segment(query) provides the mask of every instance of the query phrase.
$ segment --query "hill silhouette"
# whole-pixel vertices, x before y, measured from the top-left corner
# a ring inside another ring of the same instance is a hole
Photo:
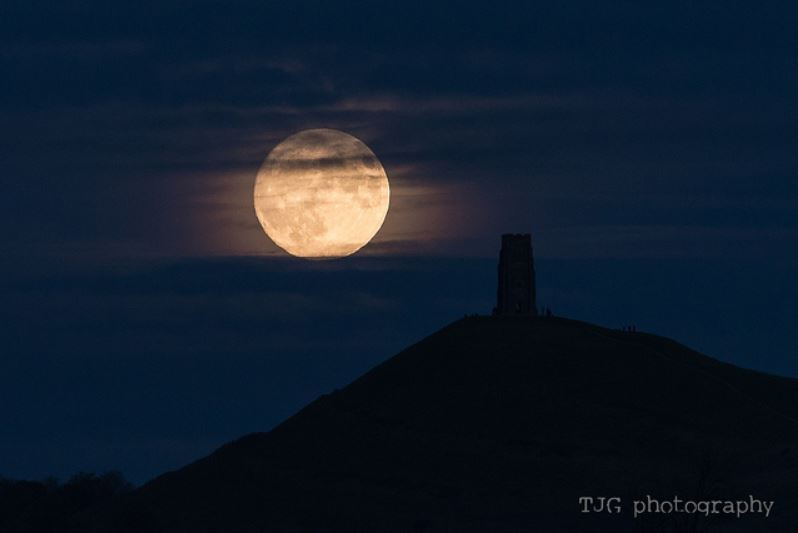
[[[180,470],[155,478],[95,521],[95,529],[111,531],[196,532],[553,531],[786,531],[798,521],[798,448],[798,381],[746,370],[711,359],[670,340],[649,334],[620,332],[562,318],[467,317],[448,326],[379,365],[343,389],[322,396],[270,432],[249,435]],[[722,499],[752,496],[775,501],[771,516],[752,515],[741,517],[681,515],[632,516],[631,501],[649,495],[662,498]],[[618,496],[625,499],[619,515],[579,513],[579,496]]]

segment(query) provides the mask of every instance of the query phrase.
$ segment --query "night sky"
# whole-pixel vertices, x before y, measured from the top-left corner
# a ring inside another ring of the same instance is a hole
[[[722,360],[767,372],[798,376],[798,288],[798,11],[793,2],[679,1],[655,2],[267,2],[263,1],[51,2],[4,0],[0,8],[0,236],[0,476],[20,478],[66,477],[78,471],[120,470],[137,483],[201,457],[227,441],[252,431],[265,431],[319,395],[343,386],[372,366],[465,313],[489,313],[495,297],[496,260],[502,232],[530,232],[535,246],[539,302],[559,314],[617,328],[627,324],[670,337]],[[256,170],[273,145],[305,128],[337,128],[361,138],[380,157],[391,182],[392,198],[385,224],[372,243],[351,258],[316,262],[289,258],[263,234],[251,203]]]

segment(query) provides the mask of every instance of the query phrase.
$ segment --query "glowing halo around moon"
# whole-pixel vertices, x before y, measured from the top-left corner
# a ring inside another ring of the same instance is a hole
[[[292,255],[305,258],[331,258],[351,255],[367,244],[381,228],[389,207],[390,189],[386,172],[373,152],[360,140],[349,134],[333,129],[310,129],[291,135],[272,149],[259,170],[254,189],[254,205],[257,217],[265,233],[281,248]]]

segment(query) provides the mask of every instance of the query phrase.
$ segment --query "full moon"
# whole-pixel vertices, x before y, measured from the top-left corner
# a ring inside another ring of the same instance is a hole
[[[254,189],[254,205],[258,220],[266,233],[277,245],[291,255],[307,258],[331,258],[351,255],[368,243],[382,226],[389,207],[390,191],[386,173],[376,156],[363,142],[349,134],[334,129],[310,129],[291,135],[272,149],[259,170]]]

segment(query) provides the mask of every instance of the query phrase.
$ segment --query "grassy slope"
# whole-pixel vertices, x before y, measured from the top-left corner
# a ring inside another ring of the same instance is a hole
[[[577,496],[588,495],[715,497],[735,497],[750,494],[777,499],[777,516],[767,521],[729,521],[718,524],[729,530],[775,531],[796,520],[796,447],[798,436],[798,382],[732,367],[657,336],[619,332],[569,320],[472,317],[454,323],[382,364],[343,389],[318,399],[270,433],[250,435],[179,471],[162,476],[141,489],[123,512],[123,523],[134,530],[199,531],[518,531],[540,526],[552,531],[629,526],[629,515],[608,518],[586,517],[577,512]],[[649,524],[658,531],[675,525]]]

